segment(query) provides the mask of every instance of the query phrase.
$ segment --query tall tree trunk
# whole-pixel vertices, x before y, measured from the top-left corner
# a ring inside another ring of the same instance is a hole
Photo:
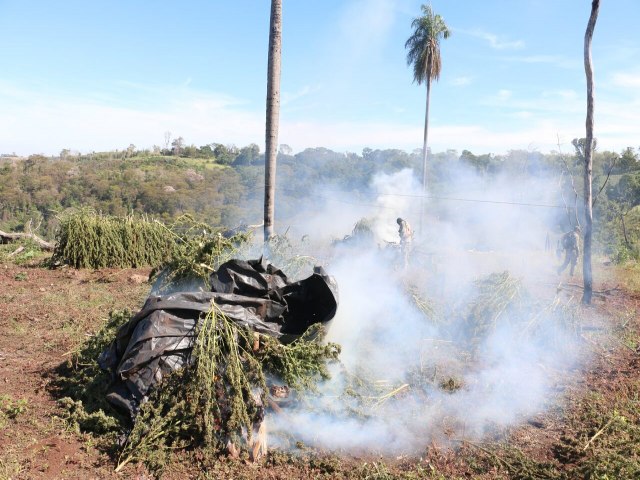
[[[427,179],[428,142],[428,133],[429,113],[430,101],[431,79],[431,66],[428,64],[426,79],[426,95],[425,118],[424,128],[423,149],[423,158],[422,181],[422,195],[420,205],[419,232],[421,235],[423,231],[424,203],[424,196],[426,195]]]
[[[282,23],[282,0],[271,0],[271,6],[268,63],[267,96],[266,103],[266,127],[265,150],[265,188],[264,211],[264,239],[266,243],[274,234],[275,198],[276,168],[280,104],[281,43]]]
[[[625,245],[628,247],[632,246],[631,245],[628,238],[627,233],[624,217],[625,217],[626,213],[622,214],[621,212],[620,217],[622,225],[624,239],[625,241]]]
[[[428,131],[429,115],[430,99],[431,79],[427,77],[426,83],[427,87],[426,96],[425,119],[424,127],[423,150],[423,162],[422,181],[422,185],[423,193],[426,192],[427,180],[427,170],[428,148],[427,144],[428,142]]]
[[[582,300],[583,304],[591,304],[593,285],[591,256],[592,252],[592,224],[593,220],[592,197],[593,134],[594,122],[594,85],[591,52],[591,42],[599,10],[599,0],[593,0],[591,12],[584,39],[584,62],[587,85],[587,105],[586,128],[584,186],[585,225],[584,238],[583,273],[584,291]]]

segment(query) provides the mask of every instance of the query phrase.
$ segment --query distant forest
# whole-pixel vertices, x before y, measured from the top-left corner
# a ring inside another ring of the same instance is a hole
[[[214,227],[233,227],[262,221],[264,157],[255,143],[241,148],[216,143],[200,147],[184,146],[179,138],[170,148],[138,151],[132,144],[127,150],[76,155],[65,149],[56,157],[37,155],[21,158],[4,155],[0,157],[0,230],[21,231],[29,225],[44,237],[53,238],[60,212],[73,207],[91,207],[104,214],[123,215],[134,212],[170,221],[185,213]],[[355,197],[369,190],[372,178],[378,172],[391,173],[410,168],[420,179],[422,159],[419,150],[409,153],[398,149],[376,150],[366,148],[360,153],[343,153],[324,148],[309,148],[293,155],[289,146],[281,145],[278,157],[277,176],[277,215],[286,216],[295,205],[321,186],[347,192]],[[640,237],[640,150],[628,148],[621,152],[597,151],[594,158],[595,236],[598,249],[621,260],[638,256]],[[475,154],[465,149],[460,153],[454,150],[430,154],[428,172],[429,192],[445,191],[447,184],[454,181],[460,166],[488,180],[502,175],[547,177],[565,191],[565,201],[573,205],[576,194],[581,195],[582,175],[579,141],[572,152],[543,154],[535,151],[514,150],[505,155]]]

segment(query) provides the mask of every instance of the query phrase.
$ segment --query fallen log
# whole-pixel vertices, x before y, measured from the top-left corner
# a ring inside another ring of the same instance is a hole
[[[25,250],[24,246],[20,246],[14,251],[8,255],[8,257],[12,257],[17,255],[23,251]]]
[[[9,242],[22,239],[30,239],[40,246],[43,249],[49,251],[53,251],[56,245],[43,239],[32,233],[11,233],[5,232],[0,230],[0,237],[3,241]]]

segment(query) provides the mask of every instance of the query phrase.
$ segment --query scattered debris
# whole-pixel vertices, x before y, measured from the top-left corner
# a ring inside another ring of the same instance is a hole
[[[145,275],[138,274],[134,274],[128,277],[129,282],[137,284],[140,284],[145,283],[149,281],[149,277]]]

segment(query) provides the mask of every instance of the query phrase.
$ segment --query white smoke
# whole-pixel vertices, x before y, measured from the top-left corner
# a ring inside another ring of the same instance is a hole
[[[499,428],[515,425],[545,408],[555,377],[548,372],[563,372],[579,360],[577,341],[561,315],[562,303],[554,302],[555,258],[544,250],[546,234],[554,227],[559,210],[549,206],[557,202],[557,182],[547,178],[532,179],[519,175],[485,177],[462,165],[455,165],[447,188],[421,197],[420,186],[410,170],[374,177],[371,187],[374,196],[347,203],[349,193],[318,192],[316,198],[330,199],[319,206],[317,202],[307,221],[296,221],[296,232],[314,237],[318,245],[350,233],[353,227],[363,216],[371,220],[376,242],[369,246],[355,245],[336,248],[326,270],[338,281],[341,299],[327,338],[342,345],[341,361],[349,375],[337,368],[332,379],[321,386],[321,393],[294,409],[269,419],[276,445],[283,431],[292,437],[323,448],[375,451],[392,453],[422,450],[431,439],[454,440],[450,435],[479,438]],[[508,270],[539,303],[527,311],[505,309],[483,336],[471,331],[462,313],[477,292],[473,282],[489,274]],[[403,266],[398,249],[389,244],[398,241],[396,217],[406,218],[417,231],[408,267]],[[363,399],[343,394],[353,373],[380,387],[365,402],[364,416],[355,415],[354,408],[362,407]],[[435,311],[428,315],[417,306],[414,296],[431,300]],[[416,228],[422,207],[425,213],[423,230]],[[445,389],[442,382],[455,382]]]

